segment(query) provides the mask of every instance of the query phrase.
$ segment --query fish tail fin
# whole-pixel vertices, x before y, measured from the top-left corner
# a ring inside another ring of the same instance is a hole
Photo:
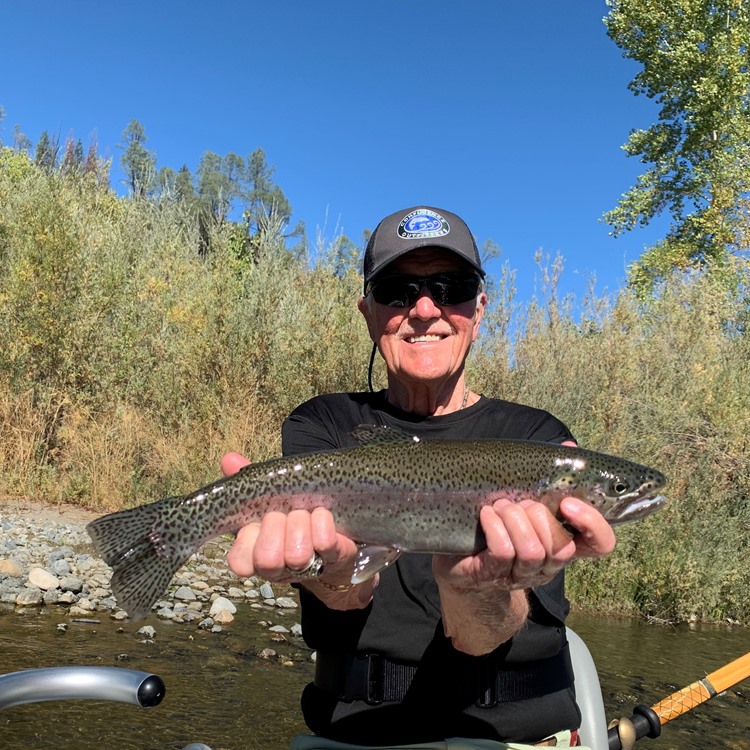
[[[187,549],[184,543],[176,544],[169,541],[169,527],[164,522],[165,508],[184,501],[182,497],[171,497],[150,504],[106,515],[89,523],[86,528],[98,553],[112,569],[111,589],[120,607],[125,610],[132,619],[139,620],[146,616],[157,599],[167,588],[174,574],[196,549]]]

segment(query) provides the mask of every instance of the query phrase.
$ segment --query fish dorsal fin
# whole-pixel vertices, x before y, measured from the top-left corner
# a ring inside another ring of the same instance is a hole
[[[361,424],[352,430],[351,434],[360,446],[368,445],[407,444],[412,444],[420,442],[420,438],[401,430],[381,425]]]

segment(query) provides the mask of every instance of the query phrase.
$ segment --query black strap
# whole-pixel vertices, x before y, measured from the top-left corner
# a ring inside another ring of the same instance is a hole
[[[514,702],[536,698],[571,687],[573,683],[573,673],[567,644],[558,654],[547,659],[513,665],[505,664],[501,668],[491,659],[474,659],[450,677],[452,681],[462,686],[462,697],[480,707],[491,707],[500,702]],[[337,654],[317,651],[314,685],[333,694],[340,700],[348,702],[360,700],[372,705],[388,702],[402,702],[417,673],[420,665],[397,662],[377,654]]]

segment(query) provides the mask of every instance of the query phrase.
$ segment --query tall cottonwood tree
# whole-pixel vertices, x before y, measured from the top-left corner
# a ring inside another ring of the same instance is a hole
[[[258,148],[245,158],[231,152],[223,157],[209,151],[204,153],[197,168],[194,204],[198,212],[201,238],[201,253],[210,251],[210,229],[222,224],[234,215],[241,214],[243,230],[241,254],[254,258],[262,245],[261,240],[269,226],[286,226],[291,217],[292,209],[283,191],[273,180],[274,168],[268,165],[263,149]],[[287,237],[301,237],[304,233],[304,227],[297,226]]]
[[[143,199],[150,193],[156,182],[156,155],[147,149],[144,144],[148,140],[143,125],[137,120],[133,118],[122,134],[122,143],[118,146],[124,150],[121,159],[121,165],[125,174],[125,181],[132,195]]]
[[[659,120],[648,128],[633,130],[624,148],[629,156],[638,156],[647,168],[605,218],[616,235],[647,223],[666,211],[673,219],[666,237],[647,251],[630,269],[630,283],[642,292],[652,288],[654,282],[675,269],[722,266],[732,252],[747,247],[750,239],[749,203],[750,179],[750,0],[607,0],[610,11],[605,21],[609,37],[623,50],[624,56],[641,64],[642,69],[628,86],[636,95],[644,94],[660,105]]]

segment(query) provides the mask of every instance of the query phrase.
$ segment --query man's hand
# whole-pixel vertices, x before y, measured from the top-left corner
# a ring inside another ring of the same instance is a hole
[[[314,578],[298,581],[334,610],[361,608],[368,604],[378,580],[378,576],[360,585],[349,587],[357,550],[356,543],[336,531],[333,515],[328,510],[319,507],[311,511],[295,510],[288,513],[268,512],[260,522],[246,525],[238,531],[235,542],[227,555],[230,570],[243,577],[257,575],[269,581],[288,582],[297,580],[290,571],[304,570],[316,552],[323,560],[324,570],[320,580],[329,586],[347,588],[331,591]],[[221,459],[221,470],[227,477],[250,463],[238,453],[228,453]]]
[[[563,498],[559,511],[564,520],[578,532],[572,536],[542,503],[530,500],[515,503],[501,497],[491,505],[484,506],[480,513],[480,522],[487,541],[487,549],[474,556],[464,557],[434,555],[433,571],[440,590],[445,631],[451,637],[456,648],[477,655],[489,652],[513,636],[522,625],[527,611],[523,590],[542,585],[552,580],[566,564],[576,558],[605,556],[614,549],[616,540],[611,526],[595,508],[573,497]]]
[[[477,555],[468,557],[438,556],[433,557],[433,568],[436,578],[457,587],[472,588],[490,584],[511,590],[529,588],[550,582],[564,566],[575,559],[585,557],[602,557],[612,552],[615,546],[615,536],[611,526],[595,508],[577,498],[567,497],[561,502],[560,513],[570,526],[576,529],[576,535],[571,535],[542,503],[530,500],[515,503],[502,498],[480,511],[480,522],[487,541],[487,549]]]

